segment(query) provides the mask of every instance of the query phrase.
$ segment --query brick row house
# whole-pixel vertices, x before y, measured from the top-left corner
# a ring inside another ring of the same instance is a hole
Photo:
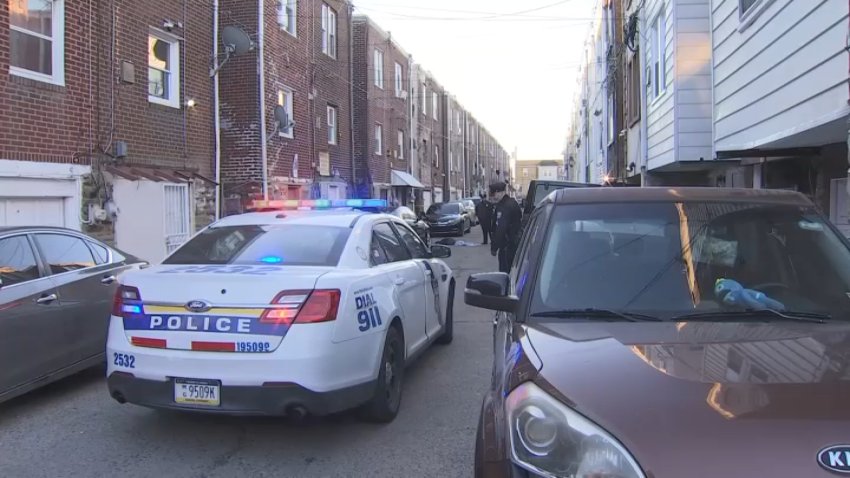
[[[207,61],[213,49],[212,9],[197,2],[178,2],[165,0],[93,2],[0,0],[0,108],[5,113],[0,116],[0,225],[48,225],[82,229],[150,261],[159,259],[214,218],[212,90]]]
[[[429,72],[368,17],[356,15],[349,0],[213,0],[202,2],[179,0],[73,2],[66,0],[0,0],[0,106],[5,114],[0,117],[0,225],[50,225],[82,230],[146,260],[159,261],[200,229],[224,215],[241,213],[253,199],[381,197],[422,210],[434,202],[471,195],[496,178],[509,178],[505,151]],[[250,48],[230,53],[224,44],[236,32],[243,34]]]

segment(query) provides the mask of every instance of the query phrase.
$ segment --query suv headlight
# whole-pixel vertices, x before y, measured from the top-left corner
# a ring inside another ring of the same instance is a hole
[[[532,382],[525,382],[509,394],[506,401],[506,413],[510,431],[512,461],[518,465],[541,476],[557,478],[646,478],[639,466],[626,449],[611,435],[592,422],[552,397]]]

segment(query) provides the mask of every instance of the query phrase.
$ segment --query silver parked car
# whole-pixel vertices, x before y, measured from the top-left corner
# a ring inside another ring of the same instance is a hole
[[[89,236],[68,229],[40,227],[0,227],[0,365],[0,402],[104,362],[106,338],[112,303],[117,284],[117,275],[127,269],[145,265],[143,261],[105,245]]]

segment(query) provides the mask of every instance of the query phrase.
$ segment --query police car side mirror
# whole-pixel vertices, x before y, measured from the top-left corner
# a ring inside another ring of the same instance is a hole
[[[434,258],[438,258],[442,259],[451,257],[452,252],[450,248],[446,246],[440,245],[431,245],[431,256]]]
[[[465,303],[471,306],[491,310],[505,312],[514,312],[518,306],[519,300],[516,296],[509,295],[510,276],[506,273],[498,272],[486,273],[473,274],[468,278],[465,293]]]

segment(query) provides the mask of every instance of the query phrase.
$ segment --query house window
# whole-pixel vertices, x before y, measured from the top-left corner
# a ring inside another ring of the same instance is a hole
[[[528,171],[527,169],[523,169],[523,178],[528,178]]]
[[[297,0],[280,0],[277,9],[277,14],[278,22],[282,30],[287,32],[296,37],[297,19]]]
[[[64,86],[64,0],[40,1],[10,0],[9,9],[10,37],[10,73],[16,75]]]
[[[749,11],[758,3],[762,0],[739,0],[739,10],[742,17]]]
[[[439,168],[440,164],[439,165],[440,156],[439,151],[439,147],[435,145],[434,152],[434,159],[433,163],[435,168]]]
[[[613,143],[616,135],[615,128],[615,123],[614,119],[615,115],[615,105],[613,93],[608,96],[607,120],[608,132],[608,143],[609,145]]]
[[[179,72],[180,48],[179,42],[176,38],[159,31],[151,31],[149,38],[148,58],[149,64],[149,102],[180,108]]]
[[[432,92],[432,106],[433,110],[432,114],[434,119],[438,119],[438,97],[436,92]]]
[[[335,11],[326,4],[322,4],[322,52],[327,55],[333,58],[337,58],[337,15]]]
[[[383,89],[384,85],[383,76],[383,52],[375,48],[374,53],[374,58],[373,62],[374,72],[374,84],[379,88]]]
[[[422,106],[421,108],[423,116],[427,116],[427,105],[428,91],[427,86],[423,83],[421,96],[422,94]]]
[[[666,12],[662,9],[653,22],[650,30],[651,52],[651,57],[649,77],[650,83],[650,94],[653,99],[660,97],[666,91]]]
[[[404,90],[403,81],[403,68],[401,64],[395,62],[395,91],[396,97],[401,97]]]
[[[338,115],[337,114],[337,107],[328,105],[327,108],[328,141],[328,144],[333,145],[337,145],[337,133],[338,129],[337,122]]]
[[[379,156],[382,155],[382,124],[376,124],[374,129],[375,143],[375,148],[374,153]]]
[[[280,125],[279,135],[283,137],[292,138],[294,137],[293,119],[294,93],[292,89],[284,87],[278,90],[278,97],[277,104],[285,109],[287,118],[287,124]]]
[[[397,137],[397,159],[404,159],[405,139],[405,135],[403,130],[398,130]]]

